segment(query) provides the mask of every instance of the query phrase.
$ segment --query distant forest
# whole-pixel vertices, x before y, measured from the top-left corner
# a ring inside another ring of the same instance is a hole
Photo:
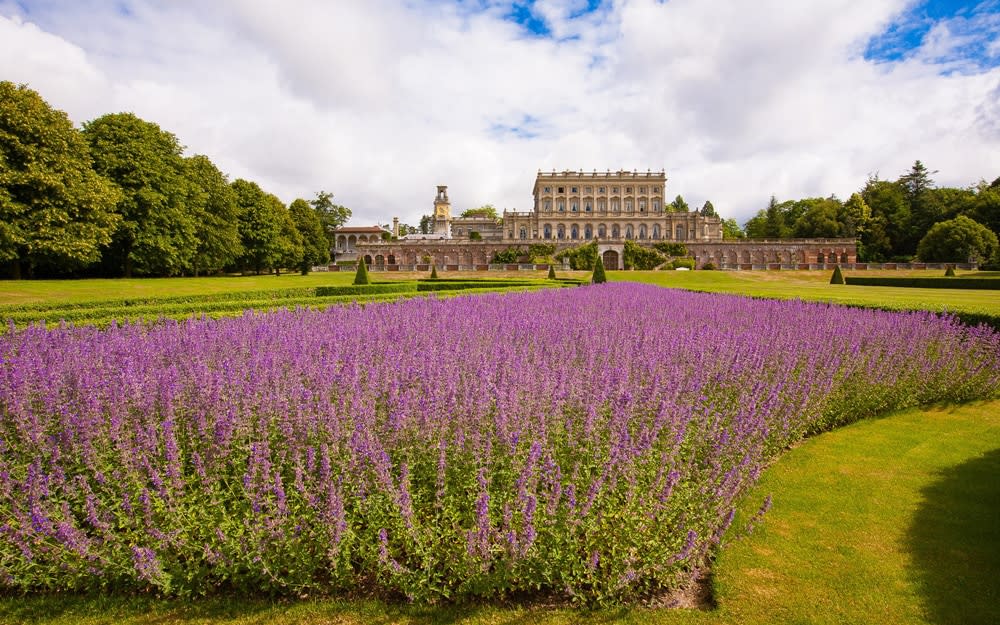
[[[350,209],[333,203],[331,193],[319,191],[312,200],[297,199],[288,206],[254,182],[241,179],[230,181],[206,155],[185,156],[176,136],[130,113],[110,113],[75,128],[66,113],[52,108],[35,90],[4,80],[0,84],[0,273],[9,277],[166,276],[201,275],[235,271],[270,272],[288,268],[303,271],[329,261],[334,231],[351,217]],[[965,188],[935,187],[931,172],[920,161],[894,182],[871,176],[862,189],[844,201],[834,197],[779,201],[775,197],[741,228],[733,219],[724,220],[725,237],[774,238],[857,237],[859,256],[861,261],[924,260],[1000,264],[997,236],[1000,231],[1000,178]],[[690,210],[679,195],[671,205],[673,210]],[[706,202],[701,214],[716,215],[712,202]],[[402,225],[403,232],[414,232],[418,229]]]
[[[911,169],[894,181],[882,180],[876,175],[871,176],[860,190],[844,202],[834,196],[778,202],[775,197],[743,226],[742,232],[733,230],[734,222],[725,230],[729,236],[759,238],[855,237],[859,240],[858,255],[860,260],[869,262],[922,260],[997,263],[997,236],[1000,232],[1000,177],[989,183],[981,181],[967,188],[936,187],[932,178],[934,173],[918,160]]]
[[[66,113],[53,109],[35,90],[3,80],[0,84],[0,270],[10,277],[155,276],[203,275],[229,271],[271,272],[286,268],[307,272],[312,266],[328,263],[334,229],[349,219],[351,211],[332,202],[332,194],[320,190],[312,200],[297,199],[288,206],[254,182],[241,179],[231,181],[205,155],[182,157],[183,148],[174,135],[130,113],[110,113],[75,128]]]

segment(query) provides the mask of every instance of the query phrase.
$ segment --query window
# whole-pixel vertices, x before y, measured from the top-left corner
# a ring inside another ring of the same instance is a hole
[[[625,187],[625,193],[632,193],[632,188],[630,185],[629,187]]]
[[[527,239],[527,232],[525,227],[520,227],[519,232],[519,237],[522,241]]]
[[[544,188],[544,193],[551,193],[551,190],[552,188],[548,186],[547,186],[545,187]]]
[[[638,192],[643,194],[647,192],[647,190],[645,186],[642,186],[638,188]]]
[[[615,186],[617,187],[612,187],[611,193],[618,193],[619,191],[619,187]]]
[[[660,203],[658,199],[654,199],[652,202],[652,209],[655,213],[660,211]]]
[[[592,204],[589,200],[585,202],[585,212],[592,212]]]
[[[557,192],[561,194],[562,193],[564,193],[564,187],[558,187]]]
[[[625,208],[626,212],[631,212],[633,208],[632,200],[630,199],[626,199],[625,202]]]
[[[584,233],[584,237],[587,241],[593,238],[593,233],[592,226],[588,224],[588,225],[585,226]]]
[[[575,200],[571,202],[571,212],[578,212],[578,209],[579,211],[577,200],[576,202]]]
[[[599,188],[598,186],[598,193],[605,193],[605,188],[604,186],[600,186]]]
[[[578,191],[578,187],[574,186],[572,187],[571,188],[571,193],[577,193]]]
[[[550,224],[546,224],[543,231],[544,235],[544,239],[551,239],[552,237],[552,228]]]
[[[612,227],[611,232],[611,237],[614,239],[619,239],[620,237],[620,230],[618,225],[614,224]]]
[[[625,226],[625,238],[628,239],[632,239],[633,237],[633,229],[631,224]]]
[[[550,213],[551,209],[551,200],[547,199],[543,201],[544,210]]]
[[[571,240],[575,240],[579,239],[579,228],[577,224],[573,224],[571,227]]]
[[[652,239],[657,240],[660,238],[660,228],[659,224],[654,224],[652,228]]]
[[[588,186],[584,188],[584,192],[588,194],[592,193],[592,187]]]
[[[616,213],[619,212],[619,200],[616,198],[612,198],[611,203],[611,207],[612,211]]]
[[[564,212],[565,210],[565,205],[564,201],[560,200],[557,204],[558,210],[560,212]]]
[[[559,224],[557,228],[557,237],[560,241],[561,240],[565,238],[565,226],[561,224]]]
[[[638,229],[638,238],[643,241],[646,237],[647,230],[645,224],[641,224]]]
[[[606,227],[603,223],[598,226],[598,236],[601,238],[605,238],[607,233]]]
[[[641,212],[645,212],[646,206],[646,200],[644,199],[640,199],[639,202],[639,211]]]
[[[652,188],[652,193],[655,194],[659,194],[659,187],[655,186],[653,187]]]
[[[600,198],[599,200],[598,198],[598,211],[601,212],[605,212],[606,210],[606,201],[604,198]]]

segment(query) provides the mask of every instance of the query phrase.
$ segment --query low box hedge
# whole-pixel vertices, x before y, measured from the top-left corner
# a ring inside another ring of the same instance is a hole
[[[361,295],[414,292],[418,290],[417,285],[411,282],[390,282],[388,283],[376,283],[364,285],[346,285],[324,286],[316,287],[315,294],[318,297],[323,297],[341,295]]]
[[[932,288],[965,289],[1000,290],[1000,279],[980,277],[895,277],[887,276],[851,276],[845,278],[847,285],[896,287],[907,288]]]

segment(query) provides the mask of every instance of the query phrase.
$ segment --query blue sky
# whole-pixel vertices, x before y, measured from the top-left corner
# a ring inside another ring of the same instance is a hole
[[[394,215],[411,224],[430,210],[436,185],[447,184],[456,211],[490,203],[501,209],[530,210],[532,182],[538,170],[666,169],[668,196],[680,194],[694,207],[710,200],[723,216],[745,221],[770,200],[852,194],[872,173],[895,179],[920,158],[944,185],[965,186],[1000,174],[1000,0],[973,3],[897,0],[612,0],[290,0],[281,3],[244,0],[0,0],[0,77],[26,83],[79,124],[109,112],[130,111],[176,134],[189,153],[207,154],[230,178],[251,178],[287,202],[325,189],[354,211],[356,224],[388,223]]]

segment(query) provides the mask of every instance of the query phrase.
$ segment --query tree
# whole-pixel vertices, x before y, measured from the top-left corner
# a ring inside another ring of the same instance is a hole
[[[867,231],[869,223],[871,219],[871,210],[860,193],[853,193],[847,201],[842,204],[838,219],[841,225],[841,231],[840,236],[847,237],[858,237]]]
[[[469,209],[461,213],[460,216],[464,218],[469,217],[486,217],[498,222],[500,218],[495,207],[490,204],[486,204],[480,207]]]
[[[706,201],[703,206],[699,211],[701,215],[705,216],[714,217],[719,217],[711,201]]]
[[[359,257],[356,275],[353,284],[356,285],[368,285],[370,282],[365,262],[363,257]]]
[[[239,210],[235,194],[226,177],[206,156],[198,155],[184,159],[187,184],[186,209],[198,225],[196,249],[189,268],[196,277],[203,272],[208,273],[217,272],[234,263],[243,252],[238,226],[239,222]]]
[[[733,217],[722,221],[723,240],[744,239],[746,235],[740,227],[737,221]]]
[[[547,279],[553,280],[556,279],[556,276],[553,263],[552,265],[551,263],[548,270]]]
[[[199,225],[185,206],[187,191],[184,162],[181,156],[182,148],[176,137],[153,123],[145,121],[130,113],[107,114],[85,124],[82,133],[89,143],[95,170],[115,183],[123,194],[115,210],[121,217],[120,224],[105,255],[107,260],[129,278],[134,271],[156,275],[175,275],[192,266],[198,243],[197,232]]]
[[[923,261],[950,262],[981,262],[990,260],[998,251],[998,240],[997,235],[981,224],[965,216],[960,216],[953,219],[935,224],[921,240],[917,250],[918,257]]]
[[[311,266],[327,264],[330,260],[329,247],[329,242],[318,213],[305,199],[295,199],[289,207],[290,215],[302,240],[303,252],[300,264],[301,275],[307,275]]]
[[[316,198],[310,201],[310,203],[318,214],[321,223],[328,240],[327,250],[335,248],[335,233],[336,229],[344,225],[350,219],[352,212],[349,208],[332,203],[333,194],[322,190],[316,194]]]
[[[808,209],[794,222],[793,233],[794,237],[809,238],[829,238],[838,237],[842,230],[838,217],[842,204],[833,197],[812,202]]]
[[[901,176],[897,181],[906,192],[911,203],[912,204],[916,203],[923,194],[934,186],[933,180],[930,178],[931,174],[939,173],[936,170],[930,173],[920,160],[916,160],[909,172]]]
[[[42,267],[60,271],[86,266],[99,260],[101,247],[109,244],[119,221],[114,209],[122,194],[109,182],[93,170],[87,144],[64,112],[52,109],[36,91],[0,80],[0,262],[10,263],[12,278],[21,279],[23,269]]]
[[[422,215],[419,226],[419,230],[421,234],[430,234],[431,232],[432,217],[429,215]]]
[[[836,265],[830,280],[830,284],[845,284],[845,280],[842,273],[839,265]]]
[[[862,242],[871,260],[908,256],[915,252],[915,242],[912,246],[908,240],[912,215],[905,191],[899,183],[880,180],[876,177],[870,177],[860,194],[871,211],[871,222],[869,230],[862,234]]]
[[[593,267],[592,283],[597,284],[606,283],[607,279],[605,269],[602,260],[598,254]]]
[[[669,205],[672,212],[689,212],[689,206],[679,193],[676,197]]]
[[[239,230],[244,253],[237,260],[243,268],[249,268],[260,274],[262,270],[277,267],[287,261],[294,252],[294,240],[287,240],[291,232],[298,234],[287,210],[277,197],[265,192],[255,183],[238,178],[232,185],[239,210]],[[300,258],[296,256],[290,266],[298,266]]]

